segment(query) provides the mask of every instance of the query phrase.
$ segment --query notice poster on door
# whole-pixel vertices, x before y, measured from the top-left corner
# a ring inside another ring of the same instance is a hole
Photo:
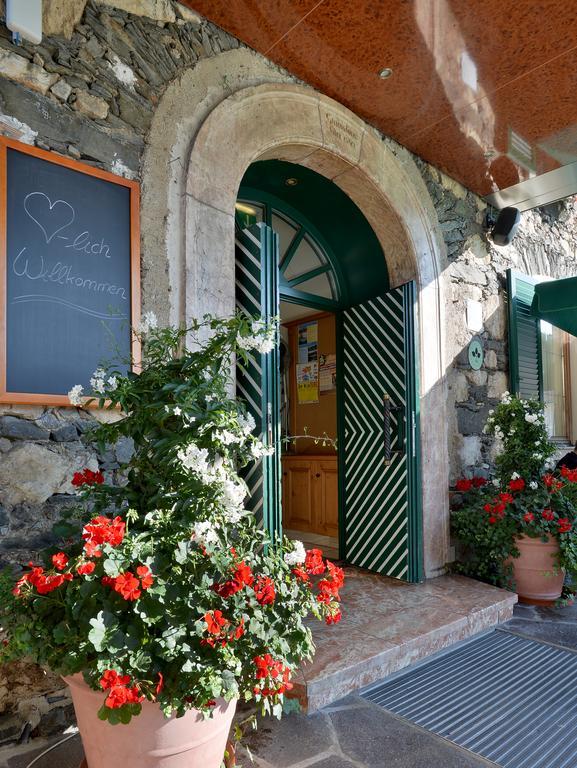
[[[316,361],[308,363],[297,363],[296,368],[297,392],[298,400],[298,404],[319,403],[319,387],[318,364]]]
[[[319,386],[320,394],[336,391],[336,354],[321,354],[319,357]]]
[[[318,359],[318,323],[315,321],[299,325],[298,330],[298,364],[304,364],[314,362],[316,363]]]

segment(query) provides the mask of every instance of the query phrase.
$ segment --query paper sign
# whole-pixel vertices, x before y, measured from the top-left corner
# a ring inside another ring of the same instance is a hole
[[[318,362],[311,362],[309,363],[298,363],[296,366],[297,390],[299,404],[314,403],[318,403],[319,397],[319,389],[318,366]]]

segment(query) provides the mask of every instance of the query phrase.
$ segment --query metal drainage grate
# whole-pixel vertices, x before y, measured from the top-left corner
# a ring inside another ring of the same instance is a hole
[[[500,631],[495,631],[391,680],[364,691],[363,697],[505,768],[577,768],[577,654]]]

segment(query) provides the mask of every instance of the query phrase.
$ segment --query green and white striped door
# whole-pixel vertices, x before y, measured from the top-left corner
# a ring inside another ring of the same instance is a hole
[[[419,581],[421,577],[421,516],[420,512],[418,380],[415,347],[415,319],[416,299],[415,284],[411,282],[343,312],[343,370],[342,375],[344,402],[343,448],[344,484],[345,554],[350,563],[393,577],[409,581]]]
[[[272,536],[281,535],[280,475],[279,378],[279,349],[277,344],[274,350],[267,355],[251,354],[248,366],[237,365],[237,393],[245,402],[256,423],[256,432],[265,444],[276,448],[275,453],[249,465],[244,472],[243,476],[251,494],[246,505],[264,524]],[[268,323],[279,316],[278,269],[278,236],[269,226],[260,223],[236,232],[236,308],[254,318],[259,317]]]

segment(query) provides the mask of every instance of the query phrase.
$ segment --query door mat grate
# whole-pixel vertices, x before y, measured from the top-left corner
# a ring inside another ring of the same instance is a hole
[[[505,768],[577,768],[577,654],[513,635],[505,631],[494,631],[400,676],[372,687],[360,694],[366,699]]]

